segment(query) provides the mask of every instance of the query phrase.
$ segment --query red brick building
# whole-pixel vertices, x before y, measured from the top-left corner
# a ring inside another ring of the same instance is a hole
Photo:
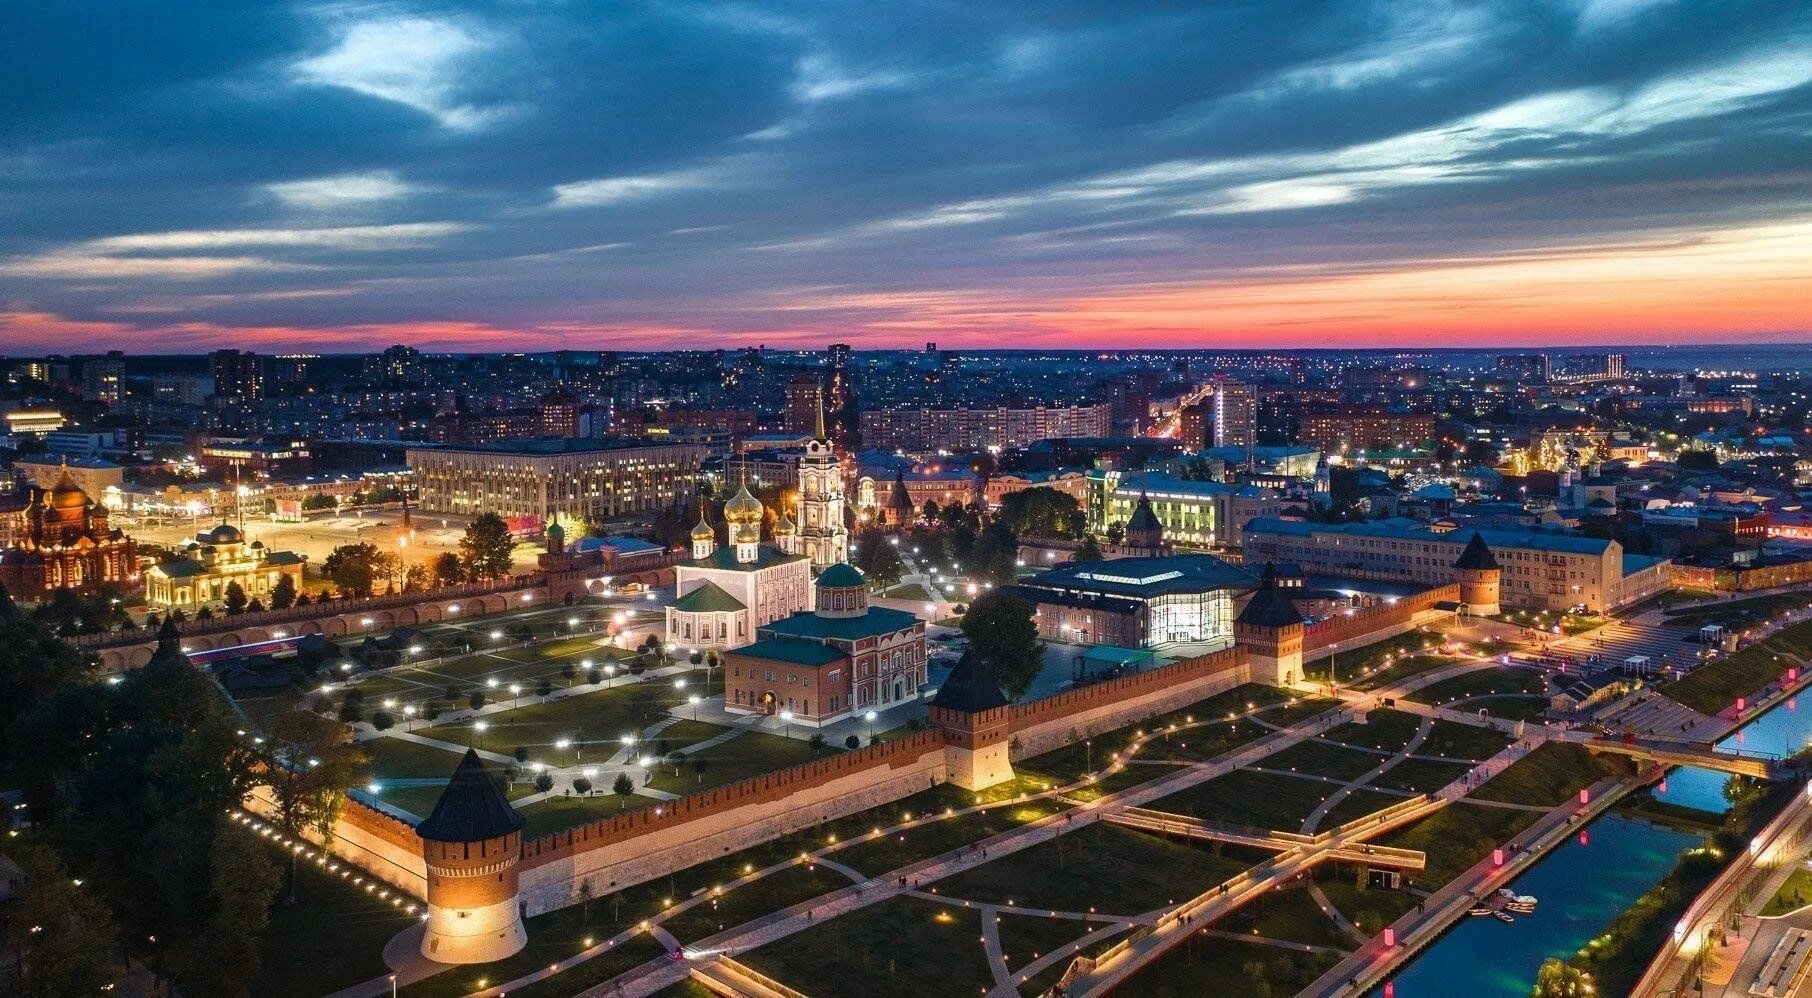
[[[725,654],[726,709],[733,712],[771,715],[786,714],[801,724],[817,726],[873,709],[881,709],[917,698],[927,680],[926,643],[923,621],[904,611],[869,606],[863,576],[845,563],[829,567],[817,580],[816,610],[792,615],[758,628],[756,642]]]
[[[104,584],[128,588],[138,585],[136,544],[119,529],[108,528],[108,511],[63,474],[53,489],[34,489],[22,516],[22,525],[12,546],[0,551],[0,584],[22,600],[41,600],[55,589],[68,588],[91,594]]]

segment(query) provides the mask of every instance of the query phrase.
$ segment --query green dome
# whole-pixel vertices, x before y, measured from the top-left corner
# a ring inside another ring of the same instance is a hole
[[[825,588],[850,588],[865,586],[865,580],[859,571],[847,563],[839,563],[829,567],[818,577],[817,586]]]
[[[546,528],[546,536],[551,540],[564,540],[564,529],[556,519]]]

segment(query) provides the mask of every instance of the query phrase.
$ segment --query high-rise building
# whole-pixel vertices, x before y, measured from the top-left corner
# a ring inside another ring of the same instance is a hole
[[[216,397],[233,399],[244,404],[255,404],[264,398],[263,358],[255,353],[233,349],[221,349],[210,355]]]
[[[82,396],[85,400],[117,405],[124,397],[124,353],[117,351],[110,351],[104,356],[83,357],[80,365]]]
[[[1496,359],[1496,375],[1511,381],[1544,384],[1549,381],[1551,372],[1550,359],[1545,353],[1499,355]]]
[[[1256,419],[1257,403],[1254,385],[1234,380],[1217,380],[1214,385],[1213,404],[1213,438],[1215,447],[1237,447],[1250,448],[1256,444]]]
[[[320,356],[312,354],[284,354],[271,358],[266,364],[266,375],[272,386],[301,386],[308,382],[312,364]]]
[[[1179,441],[1187,451],[1198,451],[1212,447],[1213,413],[1213,405],[1206,400],[1184,407],[1179,414]]]
[[[427,372],[420,350],[404,345],[393,345],[379,354],[365,357],[363,371],[366,381],[375,384],[393,387],[419,386],[427,381]]]
[[[540,435],[551,437],[579,437],[579,399],[566,389],[563,384],[557,383],[540,401]]]
[[[814,432],[819,424],[826,401],[823,381],[815,374],[802,373],[792,376],[785,389],[784,429],[803,434]]]

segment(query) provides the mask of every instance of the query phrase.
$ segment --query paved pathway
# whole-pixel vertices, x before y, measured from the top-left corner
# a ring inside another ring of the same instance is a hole
[[[1424,742],[1432,729],[1432,719],[1423,717],[1417,731],[1400,751],[1369,771],[1342,786],[1318,805],[1300,827],[1303,833],[1313,833],[1329,812],[1359,788],[1368,786],[1370,782],[1400,762]]]

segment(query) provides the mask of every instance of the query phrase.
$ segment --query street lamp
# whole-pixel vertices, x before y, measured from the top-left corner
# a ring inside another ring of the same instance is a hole
[[[878,717],[878,713],[872,709],[864,713],[864,719],[867,723],[869,740],[872,743],[874,739],[874,731],[873,726]]]
[[[785,725],[785,730],[787,737],[790,737],[790,728],[794,715],[791,710],[785,710],[781,712],[781,717]]]
[[[692,708],[692,718],[696,723],[697,719],[697,710],[701,697],[695,694],[688,697],[688,702]]]

